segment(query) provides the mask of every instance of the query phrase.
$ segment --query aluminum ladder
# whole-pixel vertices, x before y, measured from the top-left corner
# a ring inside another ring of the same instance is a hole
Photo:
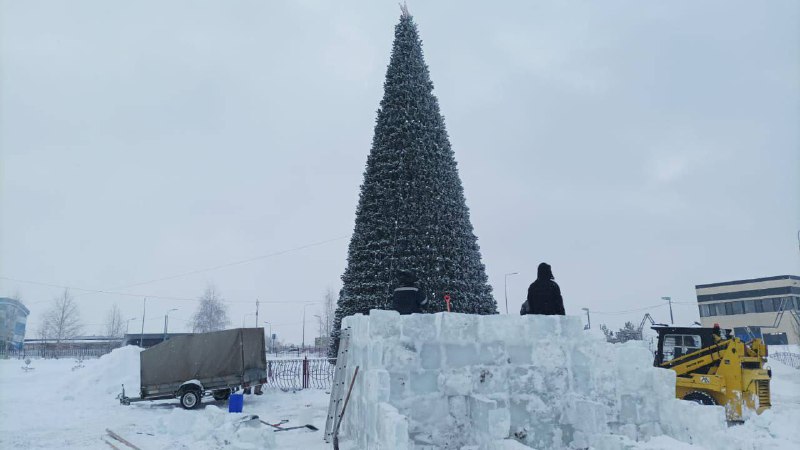
[[[340,409],[347,389],[346,384],[347,355],[349,350],[350,336],[350,328],[346,328],[341,331],[333,383],[331,389],[330,400],[326,423],[324,439],[326,443],[331,443],[333,439],[333,434]]]

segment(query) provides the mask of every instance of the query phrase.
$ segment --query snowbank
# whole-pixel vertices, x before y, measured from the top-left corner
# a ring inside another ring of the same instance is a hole
[[[249,449],[276,448],[276,439],[272,429],[258,422],[238,423],[243,414],[229,414],[225,403],[202,405],[199,410],[184,411],[176,401],[138,403],[131,406],[120,405],[116,397],[124,383],[128,396],[138,396],[140,385],[140,347],[128,346],[117,349],[98,359],[82,361],[82,367],[78,367],[74,360],[38,361],[33,365],[38,366],[32,373],[16,375],[22,380],[37,378],[45,380],[55,380],[58,403],[48,407],[48,413],[38,415],[47,417],[46,426],[80,427],[80,422],[87,421],[93,425],[82,427],[86,431],[91,430],[101,437],[106,426],[148,448]],[[107,447],[99,437],[70,435],[65,433],[64,439],[49,447],[80,448]],[[9,448],[37,448],[37,442],[19,435]],[[46,366],[59,365],[60,372],[42,371]],[[27,417],[23,422],[30,423],[35,422],[35,418]],[[25,397],[13,399],[21,404]]]
[[[329,450],[331,446],[322,440],[322,433],[302,430],[269,434],[269,428],[250,423],[237,426],[236,421],[243,415],[226,413],[226,403],[205,400],[199,410],[183,411],[176,401],[147,402],[121,406],[115,398],[119,384],[125,382],[132,392],[138,391],[138,349],[132,348],[102,359],[84,361],[85,367],[73,370],[74,360],[34,360],[35,371],[22,371],[23,361],[0,359],[0,448],[40,449],[71,448],[107,450],[109,446],[104,442],[105,428],[110,428],[143,449],[190,448],[194,450],[229,448],[269,448],[315,450]],[[713,430],[699,443],[690,444],[689,431],[679,439],[665,435],[659,435],[644,441],[613,433],[598,438],[595,448],[666,450],[727,450],[800,449],[800,371],[778,363],[771,363],[773,371],[772,390],[772,409],[740,426]],[[246,414],[256,414],[272,424],[286,418],[288,425],[314,424],[322,429],[327,414],[328,398],[325,391],[312,389],[289,393],[269,389],[263,396],[246,396],[244,408]],[[467,447],[471,450],[523,450],[529,446],[510,438]],[[383,407],[382,427],[389,430],[395,423],[409,424],[409,416],[390,404]],[[642,348],[628,342],[609,354],[625,360],[625,352],[641,353]],[[342,449],[357,450],[368,448],[351,440],[342,443]],[[74,400],[63,399],[70,392],[59,389],[57,395],[51,395],[50,386],[73,389]],[[645,368],[653,364],[650,359],[638,358]],[[364,380],[360,375],[355,389],[360,389]],[[342,425],[347,428],[349,416]]]
[[[342,435],[359,447],[374,449],[447,448],[503,448],[519,444],[536,448],[578,448],[617,449],[663,435],[689,444],[713,444],[710,437],[727,429],[722,407],[704,407],[675,399],[675,372],[652,367],[652,355],[642,343],[608,344],[601,336],[584,332],[580,318],[551,316],[483,316],[449,313],[402,316],[392,311],[372,310],[369,316],[357,315],[346,318],[342,325],[351,329],[350,349],[346,357],[348,381],[357,365],[361,367],[342,427]]]
[[[129,396],[138,396],[140,384],[139,355],[142,349],[136,346],[126,346],[114,350],[98,359],[83,361],[84,368],[76,369],[64,377],[64,392],[68,392],[70,396],[86,396],[90,395],[101,396],[115,395],[121,392],[122,383],[125,385],[126,391]]]
[[[779,353],[783,352],[788,353],[800,354],[800,345],[795,345],[792,344],[788,345],[769,345],[768,347],[769,353]]]
[[[194,448],[219,448],[226,447],[238,449],[254,449],[275,448],[275,438],[273,430],[256,421],[240,422],[242,414],[230,414],[225,410],[213,405],[206,405],[202,411],[177,409],[172,409],[167,415],[160,417],[154,431],[161,436],[166,436],[174,443],[190,444]]]

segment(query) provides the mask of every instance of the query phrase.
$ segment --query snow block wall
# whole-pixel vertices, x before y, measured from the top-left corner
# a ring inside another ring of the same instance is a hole
[[[342,328],[350,328],[350,346],[345,358],[348,385],[356,366],[361,366],[339,435],[357,448],[392,449],[588,448],[615,449],[630,447],[661,433],[689,443],[699,443],[727,425],[722,407],[706,407],[675,399],[675,372],[652,367],[653,354],[640,343],[610,344],[596,334],[584,331],[579,316],[486,316],[450,313],[400,315],[393,311],[374,310],[367,316],[358,314],[344,319]]]

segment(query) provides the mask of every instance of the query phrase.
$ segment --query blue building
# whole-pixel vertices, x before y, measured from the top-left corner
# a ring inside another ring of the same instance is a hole
[[[0,349],[7,349],[11,348],[18,349],[22,348],[24,341],[27,317],[30,312],[20,301],[10,298],[4,298],[0,297]]]

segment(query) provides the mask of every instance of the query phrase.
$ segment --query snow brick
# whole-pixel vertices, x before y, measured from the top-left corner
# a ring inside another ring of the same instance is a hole
[[[602,336],[584,331],[579,318],[558,316],[486,316],[450,313],[403,315],[385,311],[373,311],[367,316],[346,317],[344,324],[351,327],[350,349],[345,357],[349,379],[357,364],[361,368],[341,434],[358,448],[383,449],[393,448],[502,449],[506,448],[573,449],[579,448],[630,449],[651,438],[676,439],[701,446],[706,438],[726,429],[725,415],[721,407],[704,407],[675,399],[675,376],[673,371],[652,367],[652,355],[642,343],[609,344]]]

